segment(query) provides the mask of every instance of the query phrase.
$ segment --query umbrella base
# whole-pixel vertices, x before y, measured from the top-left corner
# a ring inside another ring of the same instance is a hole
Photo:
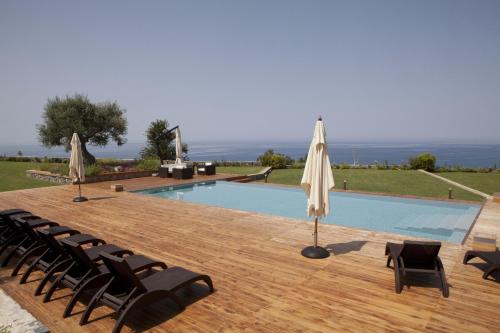
[[[81,196],[77,197],[76,196],[73,200],[73,202],[84,202],[89,200],[85,197]]]
[[[329,257],[329,253],[325,248],[317,246],[317,247],[312,246],[308,246],[301,251],[301,254],[305,257],[313,259],[320,259]]]

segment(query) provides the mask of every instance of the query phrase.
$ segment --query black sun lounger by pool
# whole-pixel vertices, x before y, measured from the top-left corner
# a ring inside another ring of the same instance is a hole
[[[433,274],[440,279],[443,297],[449,297],[449,289],[446,279],[443,265],[438,255],[441,246],[441,242],[404,241],[403,244],[389,243],[386,244],[385,254],[388,255],[387,263],[387,267],[390,267],[391,259],[394,263],[395,285],[395,293],[401,293],[403,285],[402,280],[406,277],[408,273],[416,273]]]
[[[488,264],[488,268],[485,271],[483,275],[483,279],[487,279],[493,273],[500,270],[500,252],[498,249],[494,252],[478,251],[467,251],[464,257],[463,263],[467,265],[468,261],[476,257],[481,259]]]

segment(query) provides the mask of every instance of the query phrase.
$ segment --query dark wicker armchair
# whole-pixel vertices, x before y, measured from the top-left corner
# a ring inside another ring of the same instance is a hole
[[[215,164],[209,163],[204,163],[199,165],[198,164],[197,171],[198,175],[215,175],[216,173],[216,168]]]

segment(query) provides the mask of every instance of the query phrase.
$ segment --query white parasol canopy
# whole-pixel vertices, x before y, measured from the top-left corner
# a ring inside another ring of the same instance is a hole
[[[326,139],[326,133],[323,121],[320,118],[316,123],[313,139],[311,143],[307,158],[301,183],[308,198],[307,209],[309,216],[314,216],[318,217],[328,215],[330,211],[329,196],[329,192],[334,186],[334,180],[328,153],[328,149]]]
[[[85,172],[82,153],[81,147],[81,143],[79,137],[77,133],[74,133],[72,137],[71,144],[71,155],[69,165],[69,175],[74,181],[79,182],[83,182],[85,179]]]
[[[175,129],[176,139],[176,159],[175,163],[177,164],[181,164],[182,162],[182,145],[180,129],[178,127]]]

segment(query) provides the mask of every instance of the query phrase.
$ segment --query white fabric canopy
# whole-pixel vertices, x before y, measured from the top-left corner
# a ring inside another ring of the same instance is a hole
[[[79,137],[77,133],[74,133],[72,137],[71,144],[71,155],[69,165],[69,175],[74,181],[78,181],[83,182],[85,179],[85,172],[82,153],[81,147],[81,143]]]
[[[326,133],[323,121],[320,118],[316,123],[313,139],[311,143],[307,158],[301,183],[308,198],[307,209],[308,215],[318,217],[327,215],[330,211],[329,196],[329,192],[334,186],[334,180],[328,153],[328,149],[326,139]]]
[[[176,159],[175,163],[178,164],[182,163],[182,145],[180,129],[178,127],[175,129],[176,139]]]

